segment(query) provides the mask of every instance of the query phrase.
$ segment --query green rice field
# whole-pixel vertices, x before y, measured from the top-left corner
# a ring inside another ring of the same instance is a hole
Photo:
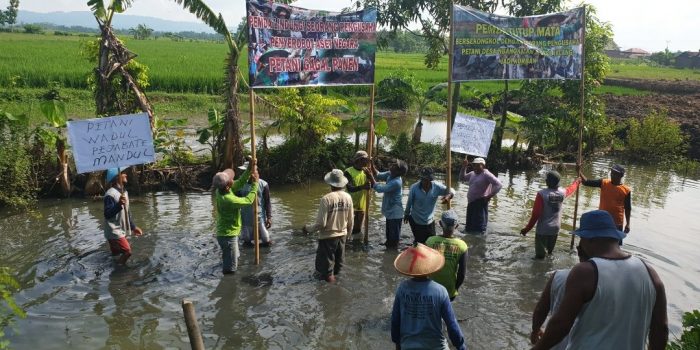
[[[17,87],[34,88],[44,88],[51,81],[56,81],[66,88],[84,89],[88,86],[86,80],[94,66],[81,54],[84,43],[94,39],[90,37],[42,35],[15,33],[0,33],[0,87],[7,87],[14,83]],[[148,66],[151,85],[147,90],[177,93],[217,94],[223,81],[223,68],[227,50],[223,43],[200,41],[184,41],[176,42],[169,39],[151,40],[135,40],[124,38],[127,47],[138,55],[138,60]],[[401,54],[381,50],[377,55],[377,82],[394,71],[404,69],[429,86],[448,80],[446,58],[436,71],[424,67],[424,57],[421,53]],[[612,64],[610,78],[667,79],[700,79],[700,71],[626,64],[622,62]],[[494,91],[502,89],[502,82],[481,82],[467,84],[483,91]],[[634,93],[633,89],[615,89],[608,92]],[[242,67],[247,67],[246,56],[242,55],[240,62]]]

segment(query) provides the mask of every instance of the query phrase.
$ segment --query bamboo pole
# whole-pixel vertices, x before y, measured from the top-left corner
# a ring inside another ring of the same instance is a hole
[[[584,122],[585,102],[585,46],[586,24],[586,7],[584,4],[583,24],[582,46],[581,55],[581,66],[580,93],[581,91],[580,106],[579,131],[578,147],[577,170],[577,175],[581,170],[583,160],[582,151],[582,143]],[[576,190],[576,198],[573,221],[573,229],[575,232],[577,225],[578,210],[580,186]],[[575,244],[575,235],[571,234],[570,249],[573,249]]]
[[[251,153],[251,162],[256,163],[256,144],[255,121],[255,95],[253,89],[249,87],[250,111],[250,131]],[[254,254],[254,262],[257,266],[260,262],[259,230],[258,210],[259,212],[259,199],[256,192],[256,195],[253,204],[253,226]],[[252,171],[257,171],[254,167]]]
[[[184,315],[189,339],[192,350],[204,350],[204,346],[202,337],[200,332],[198,323],[196,317],[193,304],[190,300],[183,299],[181,303]]]
[[[452,112],[453,108],[452,103],[452,75],[454,34],[453,15],[453,4],[451,0],[450,5],[450,25],[448,61],[448,108],[446,122],[446,149],[447,163],[446,184],[448,188],[452,188],[452,172],[451,165],[452,161],[451,152],[451,140],[452,118]],[[451,200],[446,203],[447,209],[451,209]]]
[[[367,152],[372,163],[371,166],[373,166],[372,153],[373,148],[374,144],[374,115],[375,93],[375,85],[373,84],[370,89],[370,106],[369,111],[370,115],[369,122],[369,128],[367,136]],[[369,222],[371,198],[372,191],[367,189],[366,202],[364,228],[363,244],[368,246],[369,240]]]

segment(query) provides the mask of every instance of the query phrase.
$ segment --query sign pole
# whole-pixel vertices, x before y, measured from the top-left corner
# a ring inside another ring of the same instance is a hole
[[[581,61],[581,66],[580,93],[581,93],[580,100],[579,136],[578,143],[577,174],[581,171],[583,159],[582,152],[582,143],[584,123],[585,103],[585,47],[586,25],[586,7],[584,4],[583,15],[583,21],[582,25],[583,27]],[[580,186],[576,190],[576,198],[573,221],[573,230],[575,231],[577,226],[577,222],[579,198]],[[570,249],[573,249],[575,244],[575,235],[571,234]]]
[[[256,162],[256,145],[255,122],[255,95],[252,87],[249,88],[250,110],[250,126],[251,158],[251,162]],[[257,192],[253,204],[253,235],[255,256],[254,261],[257,266],[260,262],[259,230],[258,206],[259,200]],[[257,171],[254,167],[252,171]]]
[[[372,153],[373,148],[374,144],[374,115],[375,93],[375,86],[376,85],[372,84],[370,90],[370,106],[369,111],[370,115],[369,122],[369,128],[367,136],[367,152],[371,162],[371,166],[373,166]],[[369,220],[369,212],[371,201],[371,197],[372,191],[367,190],[366,201],[366,207],[364,225],[364,231],[363,244],[368,246]]]
[[[453,110],[452,101],[452,70],[454,34],[453,15],[453,8],[454,6],[451,0],[450,5],[450,25],[448,61],[448,108],[446,122],[446,149],[447,163],[446,184],[448,188],[452,188],[452,170],[451,165],[452,161],[451,152],[452,110]],[[451,208],[451,200],[446,203],[448,211]]]

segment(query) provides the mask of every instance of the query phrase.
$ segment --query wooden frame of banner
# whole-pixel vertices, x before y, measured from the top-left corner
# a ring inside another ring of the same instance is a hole
[[[577,166],[576,165],[577,175],[581,170],[583,160],[582,151],[582,143],[584,122],[585,100],[585,48],[586,26],[586,4],[583,7],[583,21],[581,63],[581,70],[580,89],[581,97],[580,106],[579,129],[578,149]],[[573,233],[576,229],[577,225],[580,184],[576,192],[576,197],[573,220],[573,228],[571,236],[570,249],[573,249],[575,244],[575,236]]]
[[[374,115],[375,93],[375,86],[376,85],[372,84],[370,90],[370,109],[369,128],[367,136],[367,152],[371,162],[370,166],[373,167],[372,152],[374,145]],[[364,227],[363,244],[368,246],[369,242],[369,212],[371,201],[371,197],[372,191],[367,189],[366,202],[365,214],[364,223]]]
[[[251,153],[251,163],[253,162],[257,163],[256,152],[255,113],[255,96],[253,88],[249,86],[250,114],[250,131]],[[259,230],[259,219],[258,215],[259,205],[259,199],[256,193],[256,195],[253,204],[253,229],[254,251],[254,261],[257,266],[260,262]]]
[[[454,5],[453,1],[450,1],[450,27],[448,61],[448,106],[446,122],[446,151],[447,155],[446,176],[446,184],[448,189],[452,188],[452,179],[451,164],[452,160],[451,155],[451,136],[453,107],[452,102],[452,79],[453,49],[454,37],[453,14]],[[448,211],[451,208],[451,200],[446,203]]]

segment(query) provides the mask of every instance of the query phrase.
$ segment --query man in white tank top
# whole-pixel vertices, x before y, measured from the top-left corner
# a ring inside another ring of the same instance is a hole
[[[579,349],[614,350],[622,349],[645,350],[648,341],[648,350],[664,350],[668,340],[668,329],[664,286],[655,270],[641,260],[621,250],[618,243],[626,235],[618,229],[608,211],[596,210],[582,214],[580,228],[573,233],[580,237],[580,247],[591,259],[578,264],[572,268],[566,281],[564,295],[559,310],[552,316],[543,336],[532,349],[551,349],[569,334],[569,344],[567,348],[571,350]]]

